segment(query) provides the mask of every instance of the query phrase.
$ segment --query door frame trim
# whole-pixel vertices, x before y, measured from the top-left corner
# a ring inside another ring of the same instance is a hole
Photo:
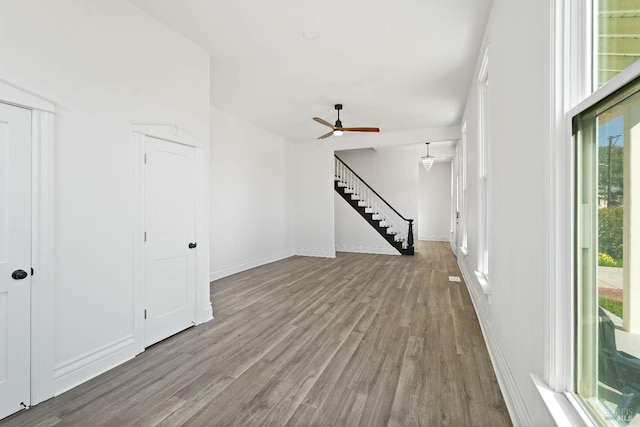
[[[132,142],[136,145],[135,174],[134,194],[136,202],[133,232],[134,250],[134,327],[135,347],[138,354],[144,351],[144,249],[143,243],[144,229],[144,168],[145,138],[150,137],[160,139],[179,144],[194,147],[196,151],[196,218],[195,222],[198,247],[196,258],[195,310],[194,321],[196,325],[213,319],[212,307],[209,294],[209,231],[208,156],[209,146],[187,132],[174,123],[132,121]]]
[[[30,382],[31,406],[46,400],[54,395],[53,373],[54,358],[54,285],[54,222],[55,169],[54,154],[54,127],[56,108],[54,103],[44,98],[4,81],[0,79],[0,102],[31,110],[32,176],[32,203],[31,210],[32,222],[31,245],[32,267],[36,273],[31,278],[31,313],[30,342],[31,375]]]

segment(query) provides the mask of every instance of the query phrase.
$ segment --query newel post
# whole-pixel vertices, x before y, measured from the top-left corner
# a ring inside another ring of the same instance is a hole
[[[413,253],[414,242],[413,229],[413,219],[408,219],[408,235],[407,239],[408,249]]]

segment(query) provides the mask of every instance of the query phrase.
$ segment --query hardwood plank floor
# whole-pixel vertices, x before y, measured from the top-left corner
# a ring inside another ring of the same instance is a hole
[[[510,420],[491,365],[473,307],[464,283],[447,281],[449,275],[461,276],[447,242],[420,242],[415,257],[339,253],[335,259],[294,257],[221,279],[210,284],[215,320],[192,328],[151,347],[131,361],[65,393],[0,422],[1,426],[258,426],[511,426]]]

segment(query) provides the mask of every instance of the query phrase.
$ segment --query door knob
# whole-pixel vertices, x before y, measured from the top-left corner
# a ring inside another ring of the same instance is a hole
[[[194,243],[189,243],[188,247],[191,249],[196,248],[197,244],[198,243],[192,242]]]
[[[25,279],[28,275],[28,273],[23,270],[17,270],[12,273],[12,278],[16,280],[20,280]]]

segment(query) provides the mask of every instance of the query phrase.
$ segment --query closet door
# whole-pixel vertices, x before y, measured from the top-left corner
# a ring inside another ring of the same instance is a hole
[[[31,111],[5,104],[0,104],[0,419],[30,405],[30,303],[31,281]]]
[[[145,241],[144,252],[145,260],[144,283],[145,317],[145,347],[155,343],[193,325],[195,320],[195,276],[197,243],[195,240],[196,148],[150,137],[146,137],[145,146]]]

